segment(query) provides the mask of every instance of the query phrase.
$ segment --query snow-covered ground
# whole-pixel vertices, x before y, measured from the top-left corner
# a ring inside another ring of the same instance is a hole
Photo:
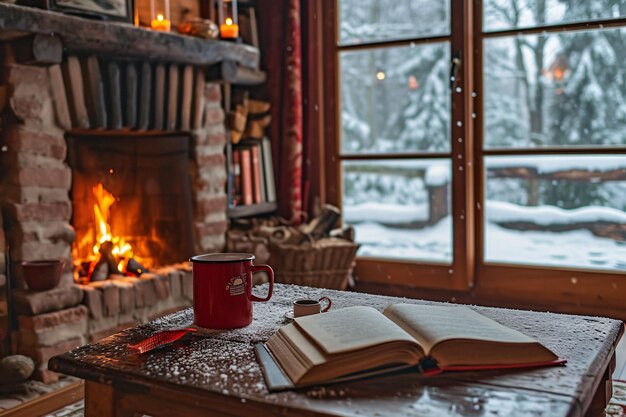
[[[487,221],[486,226],[486,249],[485,257],[487,262],[513,263],[539,265],[617,270],[626,270],[626,244],[611,239],[598,237],[586,230],[578,230],[559,233],[535,231],[521,231],[506,229]]]
[[[486,222],[486,246],[485,256],[487,262],[538,265],[616,270],[626,270],[626,244],[610,239],[597,237],[585,230],[578,230],[559,233],[535,231],[517,231],[503,228],[491,222]],[[451,220],[448,216],[432,227],[417,230],[394,228],[370,222],[355,224],[357,241],[362,245],[359,251],[359,256],[388,258],[406,260],[450,263],[452,259],[451,232]]]
[[[450,217],[442,220],[432,227],[417,230],[413,229],[407,229],[393,228],[370,222],[355,224],[356,241],[362,245],[358,252],[358,256],[378,257],[409,260],[424,260],[449,263],[452,261],[451,228]]]
[[[379,222],[385,224],[403,224],[415,222],[422,222],[428,220],[428,206],[426,203],[422,204],[408,204],[404,205],[373,202],[363,203],[344,207],[344,221],[351,224],[364,222],[375,223]]]

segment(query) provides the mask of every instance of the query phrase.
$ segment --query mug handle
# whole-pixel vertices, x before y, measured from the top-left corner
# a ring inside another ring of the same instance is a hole
[[[325,301],[327,302],[327,306],[321,309],[321,313],[329,311],[332,305],[332,300],[328,297],[322,297],[318,300],[321,304],[324,300]]]
[[[249,276],[247,288],[247,292],[248,298],[252,301],[264,302],[269,301],[271,297],[273,292],[274,278],[274,271],[270,266],[266,265],[251,265],[248,270],[249,272]],[[260,271],[264,271],[268,273],[269,277],[269,287],[268,294],[266,298],[261,298],[256,296],[252,294],[252,275],[256,272]]]

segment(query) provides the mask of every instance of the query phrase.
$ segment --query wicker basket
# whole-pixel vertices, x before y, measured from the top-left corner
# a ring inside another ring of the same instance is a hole
[[[299,245],[291,245],[269,242],[270,259],[269,263],[274,269],[276,282],[334,289],[347,289],[357,251],[359,245],[343,239],[328,238]]]

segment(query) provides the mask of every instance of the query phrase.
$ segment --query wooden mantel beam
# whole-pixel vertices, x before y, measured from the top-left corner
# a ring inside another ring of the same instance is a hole
[[[72,53],[92,53],[106,54],[116,57],[142,58],[150,60],[191,64],[198,66],[211,65],[223,61],[233,61],[246,68],[259,69],[259,50],[252,46],[216,40],[207,40],[171,33],[164,33],[136,27],[132,25],[107,21],[92,20],[34,8],[9,4],[0,2],[0,40],[14,37],[20,34],[54,34],[62,39],[66,51]]]

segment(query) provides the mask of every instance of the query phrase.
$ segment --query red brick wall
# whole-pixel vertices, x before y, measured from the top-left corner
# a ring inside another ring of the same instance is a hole
[[[50,73],[58,71],[58,67],[11,65],[7,69],[8,108],[4,113],[2,133],[3,148],[1,185],[3,189],[1,200],[6,235],[11,248],[11,255],[14,266],[23,260],[65,259],[67,267],[64,283],[71,284],[71,247],[75,234],[69,222],[72,214],[69,193],[72,181],[70,167],[66,164],[67,147],[61,121],[63,112],[56,109],[52,91]],[[194,214],[195,248],[196,253],[222,250],[225,241],[224,237],[227,225],[225,184],[226,180],[224,149],[226,141],[220,86],[214,83],[206,83],[204,91],[204,100],[195,100],[204,107],[201,126],[192,131],[193,145],[192,171],[190,175],[192,181]],[[23,286],[19,269],[14,267],[14,275],[17,288]]]

